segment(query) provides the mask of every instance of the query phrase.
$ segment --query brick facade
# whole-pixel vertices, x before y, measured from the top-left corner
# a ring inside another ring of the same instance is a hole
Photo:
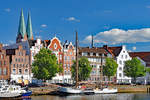
[[[9,56],[6,55],[6,50],[4,50],[2,44],[0,44],[0,80],[4,80],[2,79],[7,80],[11,79],[10,78],[10,73],[9,60]]]

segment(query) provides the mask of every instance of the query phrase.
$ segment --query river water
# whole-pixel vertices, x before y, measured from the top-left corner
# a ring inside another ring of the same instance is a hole
[[[104,94],[88,95],[80,95],[66,96],[62,97],[58,96],[45,95],[41,96],[32,96],[30,100],[150,100],[150,94],[145,94],[137,93],[139,94],[129,93],[123,93],[121,94]]]
[[[104,94],[88,95],[80,95],[64,96],[55,96],[49,95],[35,96],[31,96],[31,98],[25,99],[18,99],[21,100],[150,100],[150,94],[142,93],[135,93],[137,94],[133,93],[125,93],[119,94],[119,93],[117,94]],[[11,99],[4,99],[7,100],[13,100]],[[2,99],[0,99],[0,100],[4,100]]]

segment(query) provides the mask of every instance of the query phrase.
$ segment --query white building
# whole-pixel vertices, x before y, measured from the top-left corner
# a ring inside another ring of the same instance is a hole
[[[126,46],[122,45],[124,46],[114,47],[107,47],[107,45],[105,45],[104,48],[108,50],[114,57],[114,58],[116,61],[118,65],[116,76],[116,82],[119,83],[131,83],[131,78],[124,75],[123,68],[124,70],[125,61],[130,60],[131,60],[131,56],[130,58],[128,51],[126,50]]]
[[[30,40],[29,42],[31,55],[31,65],[34,61],[34,57],[40,50],[41,48],[42,50],[43,46],[41,39],[38,39],[34,40]]]
[[[144,68],[150,67],[150,52],[131,52],[129,53],[132,58],[136,58],[135,57],[141,61],[141,63],[146,67]],[[145,76],[141,77],[138,77],[136,81],[138,83],[145,84],[149,84],[150,82],[150,74],[147,72]]]

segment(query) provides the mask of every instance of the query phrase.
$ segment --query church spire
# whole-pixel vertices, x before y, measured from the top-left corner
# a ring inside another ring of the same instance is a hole
[[[28,13],[27,28],[26,30],[27,34],[28,40],[33,40],[33,37],[32,26],[30,13]]]
[[[21,11],[20,19],[19,23],[18,34],[21,34],[24,39],[24,36],[26,33],[25,21],[24,21],[23,8]]]

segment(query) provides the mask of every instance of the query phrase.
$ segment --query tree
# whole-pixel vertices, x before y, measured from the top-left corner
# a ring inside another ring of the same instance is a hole
[[[146,71],[144,65],[142,65],[141,61],[139,59],[135,58],[131,59],[133,60],[129,60],[125,62],[124,71],[125,75],[129,77],[132,77],[133,78],[133,82],[136,83],[136,78],[139,77],[145,76]]]
[[[35,78],[40,79],[46,80],[48,79],[52,79],[52,76],[53,78],[56,74],[57,73],[61,71],[62,71],[62,67],[59,67],[59,64],[57,63],[57,59],[55,55],[53,54],[52,53],[50,50],[43,48],[39,51],[39,53],[35,55],[34,59],[35,59],[32,65],[32,71]]]
[[[111,58],[106,58],[106,62],[104,66],[103,67],[103,73],[106,77],[107,75],[109,80],[110,80],[110,77],[115,75],[117,71],[118,63],[117,65],[116,61]]]
[[[79,60],[79,66],[78,64],[79,68],[79,74],[78,72],[79,81],[84,81],[88,79],[92,70],[92,66],[91,68],[90,63],[86,57],[81,57]],[[76,61],[73,61],[74,65],[73,63],[71,70],[72,74],[72,78],[76,79],[75,78],[76,74]]]

